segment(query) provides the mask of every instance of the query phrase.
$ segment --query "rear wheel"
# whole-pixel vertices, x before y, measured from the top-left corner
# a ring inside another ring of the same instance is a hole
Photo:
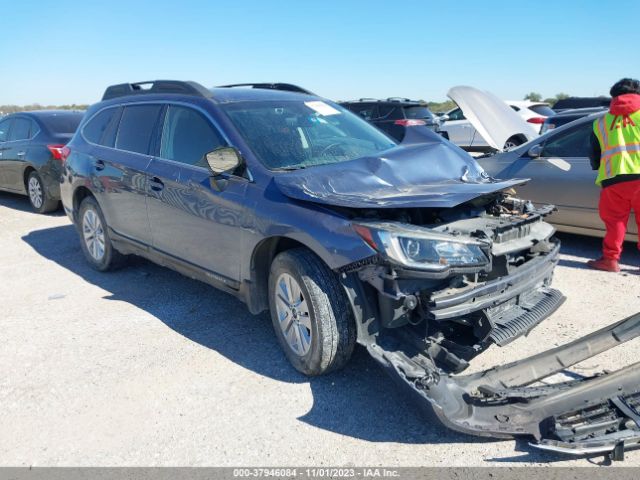
[[[49,197],[44,187],[44,185],[40,176],[36,171],[32,171],[29,175],[27,181],[27,191],[31,205],[34,211],[41,214],[50,212],[56,210],[59,206],[59,202]]]
[[[110,239],[105,219],[99,206],[93,197],[86,197],[81,203],[78,215],[78,227],[82,249],[86,259],[93,268],[100,271],[105,271],[114,269],[122,265],[124,260],[124,256],[114,249]]]
[[[269,281],[270,310],[275,333],[289,361],[298,371],[311,376],[320,375],[343,367],[349,360],[353,351],[356,336],[354,319],[349,303],[336,275],[312,252],[302,248],[287,251],[278,255],[272,263]]]

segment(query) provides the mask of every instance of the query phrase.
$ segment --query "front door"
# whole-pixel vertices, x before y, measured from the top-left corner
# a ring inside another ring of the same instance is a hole
[[[453,143],[461,147],[469,147],[475,130],[463,114],[461,109],[458,108],[448,113],[449,118],[442,126],[441,130],[447,132],[449,140]]]
[[[598,207],[600,188],[595,184],[596,172],[591,169],[589,157],[591,129],[591,123],[584,123],[575,127],[551,134],[544,142],[539,142],[542,148],[540,157],[530,158],[525,154],[509,165],[504,165],[505,169],[496,174],[501,178],[531,178],[531,182],[517,188],[518,196],[532,200],[535,204],[553,204],[559,209],[549,218],[552,223],[574,227],[604,230],[604,226],[598,215]],[[495,170],[501,170],[498,164]]]
[[[148,205],[154,249],[186,262],[206,271],[219,281],[234,283],[240,278],[241,227],[244,210],[242,206],[248,180],[230,174],[222,190],[218,190],[212,181],[210,170],[206,167],[205,154],[226,144],[218,131],[204,114],[187,106],[168,105],[162,124],[162,132],[158,153],[149,166]]]

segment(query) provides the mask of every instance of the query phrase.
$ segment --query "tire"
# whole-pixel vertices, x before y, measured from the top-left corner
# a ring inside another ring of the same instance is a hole
[[[274,329],[279,342],[291,364],[299,371],[309,376],[316,376],[340,369],[349,361],[354,348],[356,337],[355,323],[350,305],[336,275],[313,253],[303,248],[299,248],[284,252],[276,256],[271,266],[269,281],[269,297],[270,311]],[[290,288],[290,280],[297,284]],[[292,292],[289,297],[285,291]],[[296,294],[296,285],[300,293]],[[278,299],[278,294],[285,299]]]
[[[36,171],[32,171],[29,175],[27,180],[26,187],[27,192],[32,209],[37,213],[43,214],[59,209],[59,201],[50,198],[45,189],[41,177]]]
[[[519,137],[517,136],[513,136],[515,137],[510,137],[505,143],[504,147],[503,148],[504,151],[507,151],[518,146],[524,144],[523,140]]]
[[[102,212],[96,200],[92,197],[86,197],[81,203],[78,214],[77,227],[80,238],[81,247],[87,261],[93,268],[99,271],[106,271],[113,270],[120,267],[124,264],[125,257],[114,248],[110,239],[107,225]]]

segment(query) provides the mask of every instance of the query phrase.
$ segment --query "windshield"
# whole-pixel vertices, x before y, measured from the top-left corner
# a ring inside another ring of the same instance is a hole
[[[306,101],[271,101],[239,102],[222,106],[251,149],[264,165],[270,169],[296,169],[325,164],[337,163],[367,156],[375,156],[397,145],[394,141],[356,115],[337,105],[318,100]]]
[[[49,131],[54,134],[73,134],[76,130],[83,117],[83,113],[72,113],[68,114],[54,114],[41,117],[41,120]]]
[[[548,105],[534,105],[529,107],[529,109],[540,115],[546,116],[550,116],[555,114],[555,111],[551,109]]]

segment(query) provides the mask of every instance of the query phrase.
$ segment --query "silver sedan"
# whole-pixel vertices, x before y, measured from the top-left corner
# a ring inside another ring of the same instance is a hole
[[[552,203],[559,208],[549,219],[559,231],[602,237],[606,231],[598,213],[598,205],[600,189],[595,183],[596,172],[591,169],[589,157],[590,143],[593,121],[605,113],[602,112],[582,118],[551,131],[510,151],[476,158],[489,174],[497,178],[530,178],[531,182],[518,188],[518,195],[540,204]],[[633,214],[629,222],[626,240],[637,241],[638,229]]]

